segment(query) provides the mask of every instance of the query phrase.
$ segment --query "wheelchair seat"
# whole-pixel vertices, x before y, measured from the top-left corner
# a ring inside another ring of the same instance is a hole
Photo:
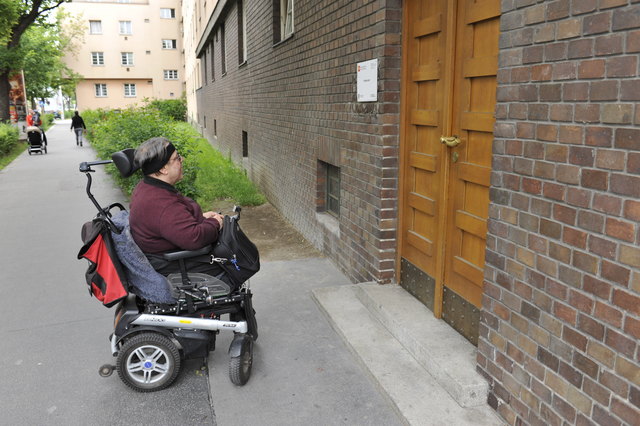
[[[111,236],[118,259],[124,268],[131,291],[144,301],[152,304],[171,305],[178,303],[183,299],[202,300],[210,300],[217,297],[225,297],[231,293],[231,287],[221,280],[209,274],[198,272],[190,272],[186,269],[185,260],[191,258],[206,255],[209,251],[208,247],[195,251],[183,251],[164,254],[163,258],[168,261],[181,263],[180,270],[165,274],[158,272],[152,265],[147,257],[136,244],[131,235],[128,220],[128,212],[124,210],[113,215],[110,219],[116,229],[111,229]]]

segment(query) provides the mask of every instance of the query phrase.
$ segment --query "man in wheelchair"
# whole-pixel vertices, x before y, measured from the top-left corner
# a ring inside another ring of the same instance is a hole
[[[167,260],[163,254],[183,250],[197,250],[215,243],[223,224],[223,215],[212,211],[202,212],[200,206],[193,200],[180,194],[174,186],[183,177],[182,158],[168,138],[157,137],[147,140],[136,149],[134,159],[135,165],[141,168],[144,176],[132,193],[129,219],[131,234],[135,242],[145,254],[154,268],[163,275],[180,272],[179,262]],[[226,275],[220,265],[210,262],[210,254],[185,259],[186,269],[191,273],[202,273],[213,276],[229,285],[232,292],[235,288],[234,284]]]

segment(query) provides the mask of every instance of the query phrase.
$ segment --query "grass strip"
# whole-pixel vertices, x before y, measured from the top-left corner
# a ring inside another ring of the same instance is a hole
[[[23,152],[27,149],[27,143],[23,142],[18,142],[12,149],[10,152],[0,157],[0,170],[4,169],[8,165]]]

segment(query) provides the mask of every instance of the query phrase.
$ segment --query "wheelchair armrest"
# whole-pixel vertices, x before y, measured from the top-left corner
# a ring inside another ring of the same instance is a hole
[[[162,255],[165,260],[171,261],[175,261],[181,259],[189,258],[208,254],[212,251],[210,246],[206,246],[198,250],[192,251],[182,251],[167,253],[165,253]]]

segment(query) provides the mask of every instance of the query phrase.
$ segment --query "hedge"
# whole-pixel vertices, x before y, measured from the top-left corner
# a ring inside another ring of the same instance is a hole
[[[168,113],[152,106],[147,106],[142,108],[132,107],[122,110],[89,110],[81,112],[88,130],[87,136],[100,159],[110,159],[112,153],[127,148],[136,148],[143,142],[153,137],[163,136],[171,140],[183,158],[183,178],[175,187],[184,195],[194,199],[204,208],[208,209],[214,200],[229,199],[240,205],[259,205],[265,203],[265,198],[245,175],[243,170],[239,168],[229,159],[224,158],[221,153],[216,150],[187,123],[174,120],[173,113]],[[132,177],[125,179],[118,174],[114,166],[110,165],[107,169],[127,194],[131,192],[142,176],[139,170]]]

